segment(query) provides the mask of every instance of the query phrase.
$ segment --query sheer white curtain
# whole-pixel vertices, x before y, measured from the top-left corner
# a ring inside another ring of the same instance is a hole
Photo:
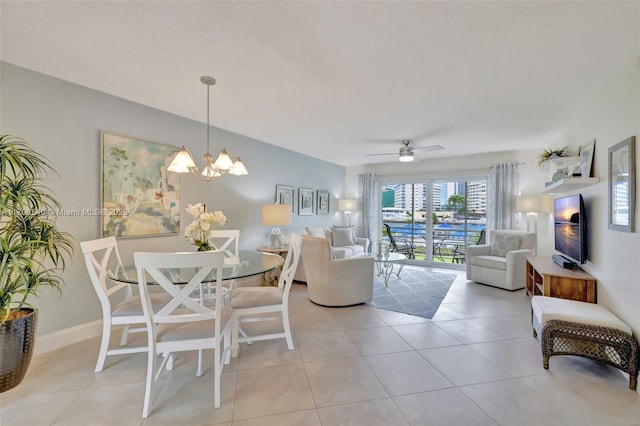
[[[368,238],[373,243],[380,239],[380,225],[379,221],[380,213],[380,186],[378,177],[375,173],[358,174],[359,196],[359,204],[358,208],[362,215],[362,220],[359,221],[358,230],[358,235]]]
[[[519,167],[518,163],[507,163],[503,164],[496,164],[491,166],[488,180],[487,197],[487,225],[489,229],[518,229],[517,214],[515,204],[516,197],[519,192]]]

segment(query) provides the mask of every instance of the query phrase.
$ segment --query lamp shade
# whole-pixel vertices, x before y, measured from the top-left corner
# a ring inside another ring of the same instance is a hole
[[[339,199],[338,202],[338,210],[341,211],[353,211],[357,210],[357,201],[353,199]]]
[[[249,173],[239,157],[235,157],[233,160],[233,165],[229,173],[230,174],[239,176],[246,175]]]
[[[167,169],[169,172],[182,173],[189,173],[192,169],[196,167],[192,157],[185,147],[183,146],[175,155],[172,161]]]
[[[516,212],[542,212],[542,196],[538,195],[521,195],[516,198]]]
[[[276,227],[279,226],[290,225],[291,221],[291,206],[284,204],[268,204],[262,206],[262,224],[265,226],[272,226]]]

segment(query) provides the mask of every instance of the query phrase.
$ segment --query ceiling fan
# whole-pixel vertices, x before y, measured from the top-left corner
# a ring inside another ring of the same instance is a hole
[[[403,146],[399,148],[399,162],[409,162],[414,161],[414,151],[421,150],[425,152],[441,150],[445,148],[440,145],[434,145],[422,147],[415,147],[410,146],[412,140],[403,140],[402,142]],[[394,153],[368,154],[366,156],[396,155],[395,151]]]

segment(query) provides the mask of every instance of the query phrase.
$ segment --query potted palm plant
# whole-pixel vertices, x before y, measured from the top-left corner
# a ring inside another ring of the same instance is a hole
[[[567,146],[559,148],[550,148],[546,149],[537,156],[537,163],[538,167],[542,167],[546,165],[548,161],[555,158],[568,157],[569,155]]]
[[[65,259],[73,253],[73,240],[70,234],[60,231],[56,224],[56,215],[61,206],[44,183],[44,179],[55,171],[44,157],[35,151],[22,139],[7,135],[0,135],[0,358],[0,393],[12,388],[20,383],[29,366],[33,350],[37,319],[37,310],[29,303],[30,297],[37,297],[41,289],[47,287],[59,292],[63,281],[61,275],[65,267]]]

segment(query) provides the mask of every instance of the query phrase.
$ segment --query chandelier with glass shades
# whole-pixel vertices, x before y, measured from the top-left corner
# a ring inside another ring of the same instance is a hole
[[[248,174],[247,170],[239,157],[231,158],[225,149],[222,149],[215,161],[210,153],[210,127],[209,123],[210,107],[210,87],[216,84],[216,80],[212,77],[208,76],[202,76],[200,81],[207,86],[207,129],[206,134],[207,146],[207,150],[204,156],[204,167],[200,173],[189,151],[183,146],[175,155],[167,169],[169,172],[180,173],[193,173],[201,179],[206,181],[210,181],[226,173],[239,176]]]

